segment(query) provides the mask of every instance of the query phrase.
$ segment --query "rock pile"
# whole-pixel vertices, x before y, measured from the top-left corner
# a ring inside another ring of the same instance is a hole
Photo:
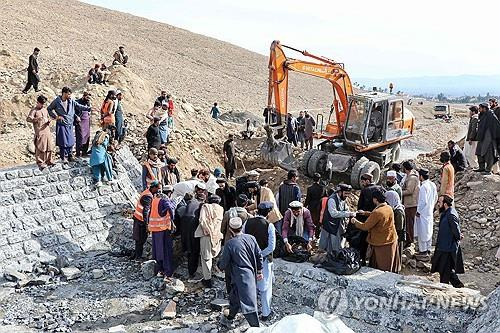
[[[464,237],[464,244],[470,252],[469,259],[473,260],[468,267],[476,269],[480,272],[486,272],[491,271],[500,272],[500,268],[498,262],[495,257],[495,253],[500,245],[500,176],[496,175],[483,176],[476,173],[467,173],[456,183],[456,207],[458,212],[461,217],[461,226]]]

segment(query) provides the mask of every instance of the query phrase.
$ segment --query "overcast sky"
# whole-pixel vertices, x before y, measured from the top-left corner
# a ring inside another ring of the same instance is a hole
[[[367,0],[342,1],[324,0],[295,1],[269,0],[236,1],[232,0],[83,0],[85,2],[129,13],[169,24],[235,44],[267,56],[271,41],[277,39],[285,44],[345,63],[351,77],[389,78],[427,75],[500,74],[500,48],[499,43],[500,1],[488,1],[482,0],[470,1],[463,5],[459,1],[443,0],[398,1],[392,0],[371,1]]]

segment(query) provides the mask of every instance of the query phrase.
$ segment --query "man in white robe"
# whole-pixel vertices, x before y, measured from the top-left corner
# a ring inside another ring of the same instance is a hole
[[[417,238],[418,238],[419,254],[430,254],[430,250],[432,245],[433,223],[433,216],[434,208],[438,198],[437,189],[435,184],[429,180],[429,171],[423,168],[419,170],[420,185],[415,225],[415,233]]]

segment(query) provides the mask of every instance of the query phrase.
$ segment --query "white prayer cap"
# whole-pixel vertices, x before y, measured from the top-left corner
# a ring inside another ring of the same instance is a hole
[[[239,217],[233,217],[229,220],[229,224],[230,228],[234,229],[238,229],[242,227],[242,219]]]
[[[395,170],[389,170],[387,173],[387,177],[397,177],[397,174]]]
[[[203,190],[206,190],[207,189],[206,184],[202,182],[198,182],[196,185],[196,188]]]
[[[291,203],[290,201],[289,207],[293,209],[298,209],[303,207],[303,204],[301,202],[297,201],[292,201]]]
[[[122,93],[120,90],[116,90],[115,96],[116,95],[118,95]]]

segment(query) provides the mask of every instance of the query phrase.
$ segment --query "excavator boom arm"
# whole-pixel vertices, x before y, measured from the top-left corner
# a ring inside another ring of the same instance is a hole
[[[282,45],[277,41],[273,41],[270,51],[269,68],[269,79],[268,106],[272,106],[274,97],[274,104],[277,110],[278,116],[278,125],[282,124],[288,108],[288,71],[293,71],[317,77],[328,80],[332,85],[334,96],[333,103],[337,124],[341,129],[345,122],[348,105],[348,97],[353,94],[353,90],[350,78],[344,69],[342,64],[337,63],[330,59],[324,57],[312,55],[306,51],[300,51],[296,49]],[[314,62],[298,60],[286,57],[282,47],[287,47],[304,55],[320,62]]]

